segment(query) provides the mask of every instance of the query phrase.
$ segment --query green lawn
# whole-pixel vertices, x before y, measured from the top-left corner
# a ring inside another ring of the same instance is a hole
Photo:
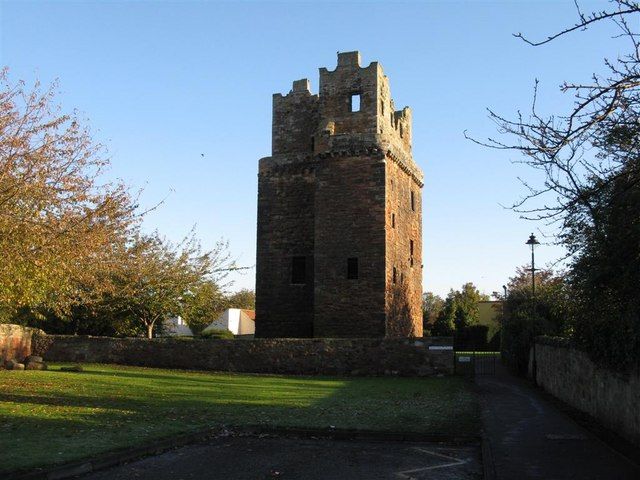
[[[477,434],[479,430],[478,406],[475,395],[464,379],[456,377],[428,378],[349,378],[270,376],[196,372],[91,364],[82,373],[60,372],[61,364],[53,364],[48,371],[0,371],[0,473],[81,459],[98,453],[142,444],[148,440],[224,425],[236,426],[249,425],[309,427],[316,428],[351,428],[388,431],[403,431],[451,434]]]

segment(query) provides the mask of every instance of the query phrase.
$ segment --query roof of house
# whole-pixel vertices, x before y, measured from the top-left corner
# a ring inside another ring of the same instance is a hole
[[[241,309],[241,312],[247,316],[252,320],[255,321],[255,310]]]

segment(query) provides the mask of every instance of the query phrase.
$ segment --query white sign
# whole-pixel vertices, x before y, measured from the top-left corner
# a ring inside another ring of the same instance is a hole
[[[453,346],[449,345],[430,345],[429,348],[429,350],[453,350]]]
[[[466,363],[471,362],[471,357],[467,356],[459,356],[458,359],[459,363]]]

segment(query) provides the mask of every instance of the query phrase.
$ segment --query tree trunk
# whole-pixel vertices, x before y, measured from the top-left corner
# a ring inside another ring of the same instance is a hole
[[[147,337],[148,339],[152,339],[153,337],[153,330],[154,324],[152,323],[147,325]]]

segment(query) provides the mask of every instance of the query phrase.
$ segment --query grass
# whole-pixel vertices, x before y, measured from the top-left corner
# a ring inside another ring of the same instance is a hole
[[[255,425],[323,428],[353,428],[383,431],[401,431],[451,434],[456,435],[475,434],[479,431],[478,405],[474,394],[464,379],[456,377],[428,378],[347,378],[276,376],[196,372],[91,364],[84,365],[84,373],[60,372],[61,364],[52,364],[49,371],[0,371],[0,473],[73,461],[109,451],[143,444],[147,441],[223,425]]]

